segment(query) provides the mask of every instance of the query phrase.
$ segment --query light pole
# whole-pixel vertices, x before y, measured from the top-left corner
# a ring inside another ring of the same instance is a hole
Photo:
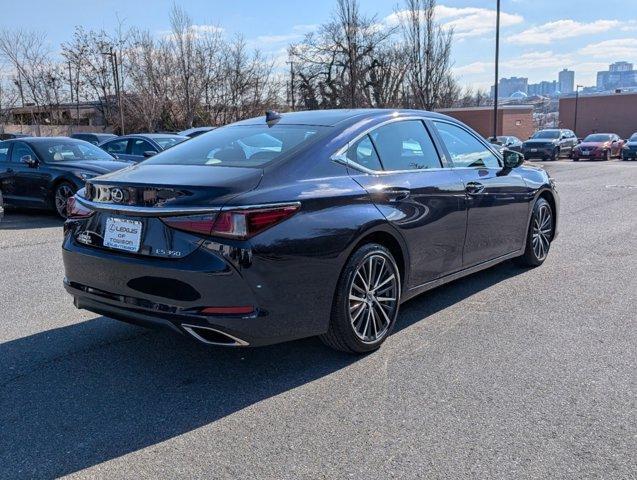
[[[574,115],[574,126],[573,130],[576,136],[577,136],[577,126],[578,110],[579,90],[581,88],[583,88],[583,86],[578,84],[579,85],[576,85],[575,108]]]
[[[109,57],[110,59],[113,72],[114,82],[116,93],[118,100],[118,106],[120,117],[120,125],[121,135],[125,135],[124,120],[124,116],[122,106],[122,98],[120,81],[119,76],[119,72],[117,58],[117,53],[113,51],[113,47],[110,47],[108,52],[102,52],[102,54]]]
[[[495,59],[495,73],[494,96],[493,125],[493,139],[497,138],[497,125],[498,103],[498,90],[499,76],[498,72],[499,62],[499,47],[500,13],[500,0],[497,0],[496,27]]]

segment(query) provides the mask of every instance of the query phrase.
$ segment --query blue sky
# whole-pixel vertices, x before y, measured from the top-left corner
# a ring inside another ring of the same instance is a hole
[[[556,79],[558,71],[565,67],[576,70],[576,83],[594,84],[596,72],[614,61],[625,60],[637,63],[637,11],[633,0],[502,0],[501,76],[527,76],[530,82]],[[223,27],[225,36],[242,33],[251,44],[282,61],[287,42],[301,39],[303,34],[328,19],[336,0],[279,1],[237,0],[190,0],[177,3],[185,8],[196,25],[217,25]],[[91,1],[61,0],[29,0],[11,3],[11,8],[3,8],[0,17],[0,29],[21,27],[45,31],[53,51],[57,51],[60,43],[70,38],[74,26],[111,29],[117,24],[117,17],[123,19],[126,25],[140,27],[158,33],[169,29],[168,13],[174,0],[95,0]],[[454,69],[462,84],[485,88],[492,84],[495,0],[439,0],[439,21],[454,27],[456,34],[453,53]],[[360,0],[362,10],[369,14],[376,14],[379,21],[390,24],[395,21],[394,13],[401,0]]]

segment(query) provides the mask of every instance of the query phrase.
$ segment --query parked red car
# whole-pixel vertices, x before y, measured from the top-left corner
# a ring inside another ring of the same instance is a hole
[[[589,135],[579,144],[574,148],[572,155],[572,160],[577,161],[581,158],[594,159],[609,160],[613,157],[621,157],[624,141],[618,135],[610,133],[596,133]]]

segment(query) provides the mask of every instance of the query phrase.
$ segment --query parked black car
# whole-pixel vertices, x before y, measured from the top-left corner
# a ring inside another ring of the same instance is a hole
[[[556,160],[561,156],[565,155],[570,156],[578,142],[577,138],[571,130],[563,129],[545,129],[537,132],[528,140],[522,144],[521,153],[524,155],[525,159],[538,158],[545,160]]]
[[[100,144],[100,147],[117,158],[135,162],[139,162],[177,144],[189,139],[188,137],[175,134],[155,133],[138,134],[122,136],[109,140]]]
[[[193,138],[207,132],[214,130],[215,127],[194,127],[189,129],[179,132],[179,135],[186,136],[192,138]]]
[[[25,134],[15,133],[0,133],[0,140],[4,140],[18,138],[24,138],[29,136]]]
[[[621,158],[624,160],[633,160],[637,159],[637,131],[631,135],[631,136],[623,146]]]
[[[114,134],[104,133],[74,133],[69,136],[72,138],[83,140],[96,145],[106,142],[106,141],[117,137],[118,136]]]
[[[237,346],[262,345],[318,334],[331,347],[350,352],[365,352],[378,348],[394,327],[401,302],[444,283],[512,258],[529,267],[543,263],[557,231],[558,197],[545,170],[524,164],[521,154],[507,150],[501,158],[482,137],[455,119],[437,113],[403,110],[328,110],[273,114],[225,126],[177,146],[128,169],[93,179],[72,199],[63,244],[64,284],[78,307],[121,320],[149,326],[163,326],[206,343]]]
[[[0,142],[0,193],[5,205],[18,207],[54,209],[61,217],[66,218],[66,202],[76,191],[84,186],[85,181],[98,175],[115,171],[131,164],[127,162],[117,161],[110,155],[99,148],[85,141],[63,137],[29,137]]]

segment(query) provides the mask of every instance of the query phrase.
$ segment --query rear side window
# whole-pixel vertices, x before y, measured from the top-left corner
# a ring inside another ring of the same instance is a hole
[[[8,162],[8,154],[9,146],[10,144],[6,142],[0,142],[0,162]]]
[[[351,161],[368,169],[373,170],[382,170],[382,166],[371,140],[369,136],[366,135],[353,144],[347,151],[347,158]]]
[[[451,157],[454,167],[477,167],[500,168],[500,163],[497,157],[493,154],[489,148],[480,142],[477,138],[461,127],[449,123],[433,121]]]
[[[117,140],[111,141],[103,145],[102,144],[102,148],[108,152],[114,154],[126,154],[126,150],[128,142],[128,139],[123,139],[121,140]]]
[[[418,120],[409,120],[389,124],[376,129],[370,135],[374,142],[384,169],[390,171],[419,170],[434,168],[440,168],[441,164],[437,152],[429,135],[423,123]]]

